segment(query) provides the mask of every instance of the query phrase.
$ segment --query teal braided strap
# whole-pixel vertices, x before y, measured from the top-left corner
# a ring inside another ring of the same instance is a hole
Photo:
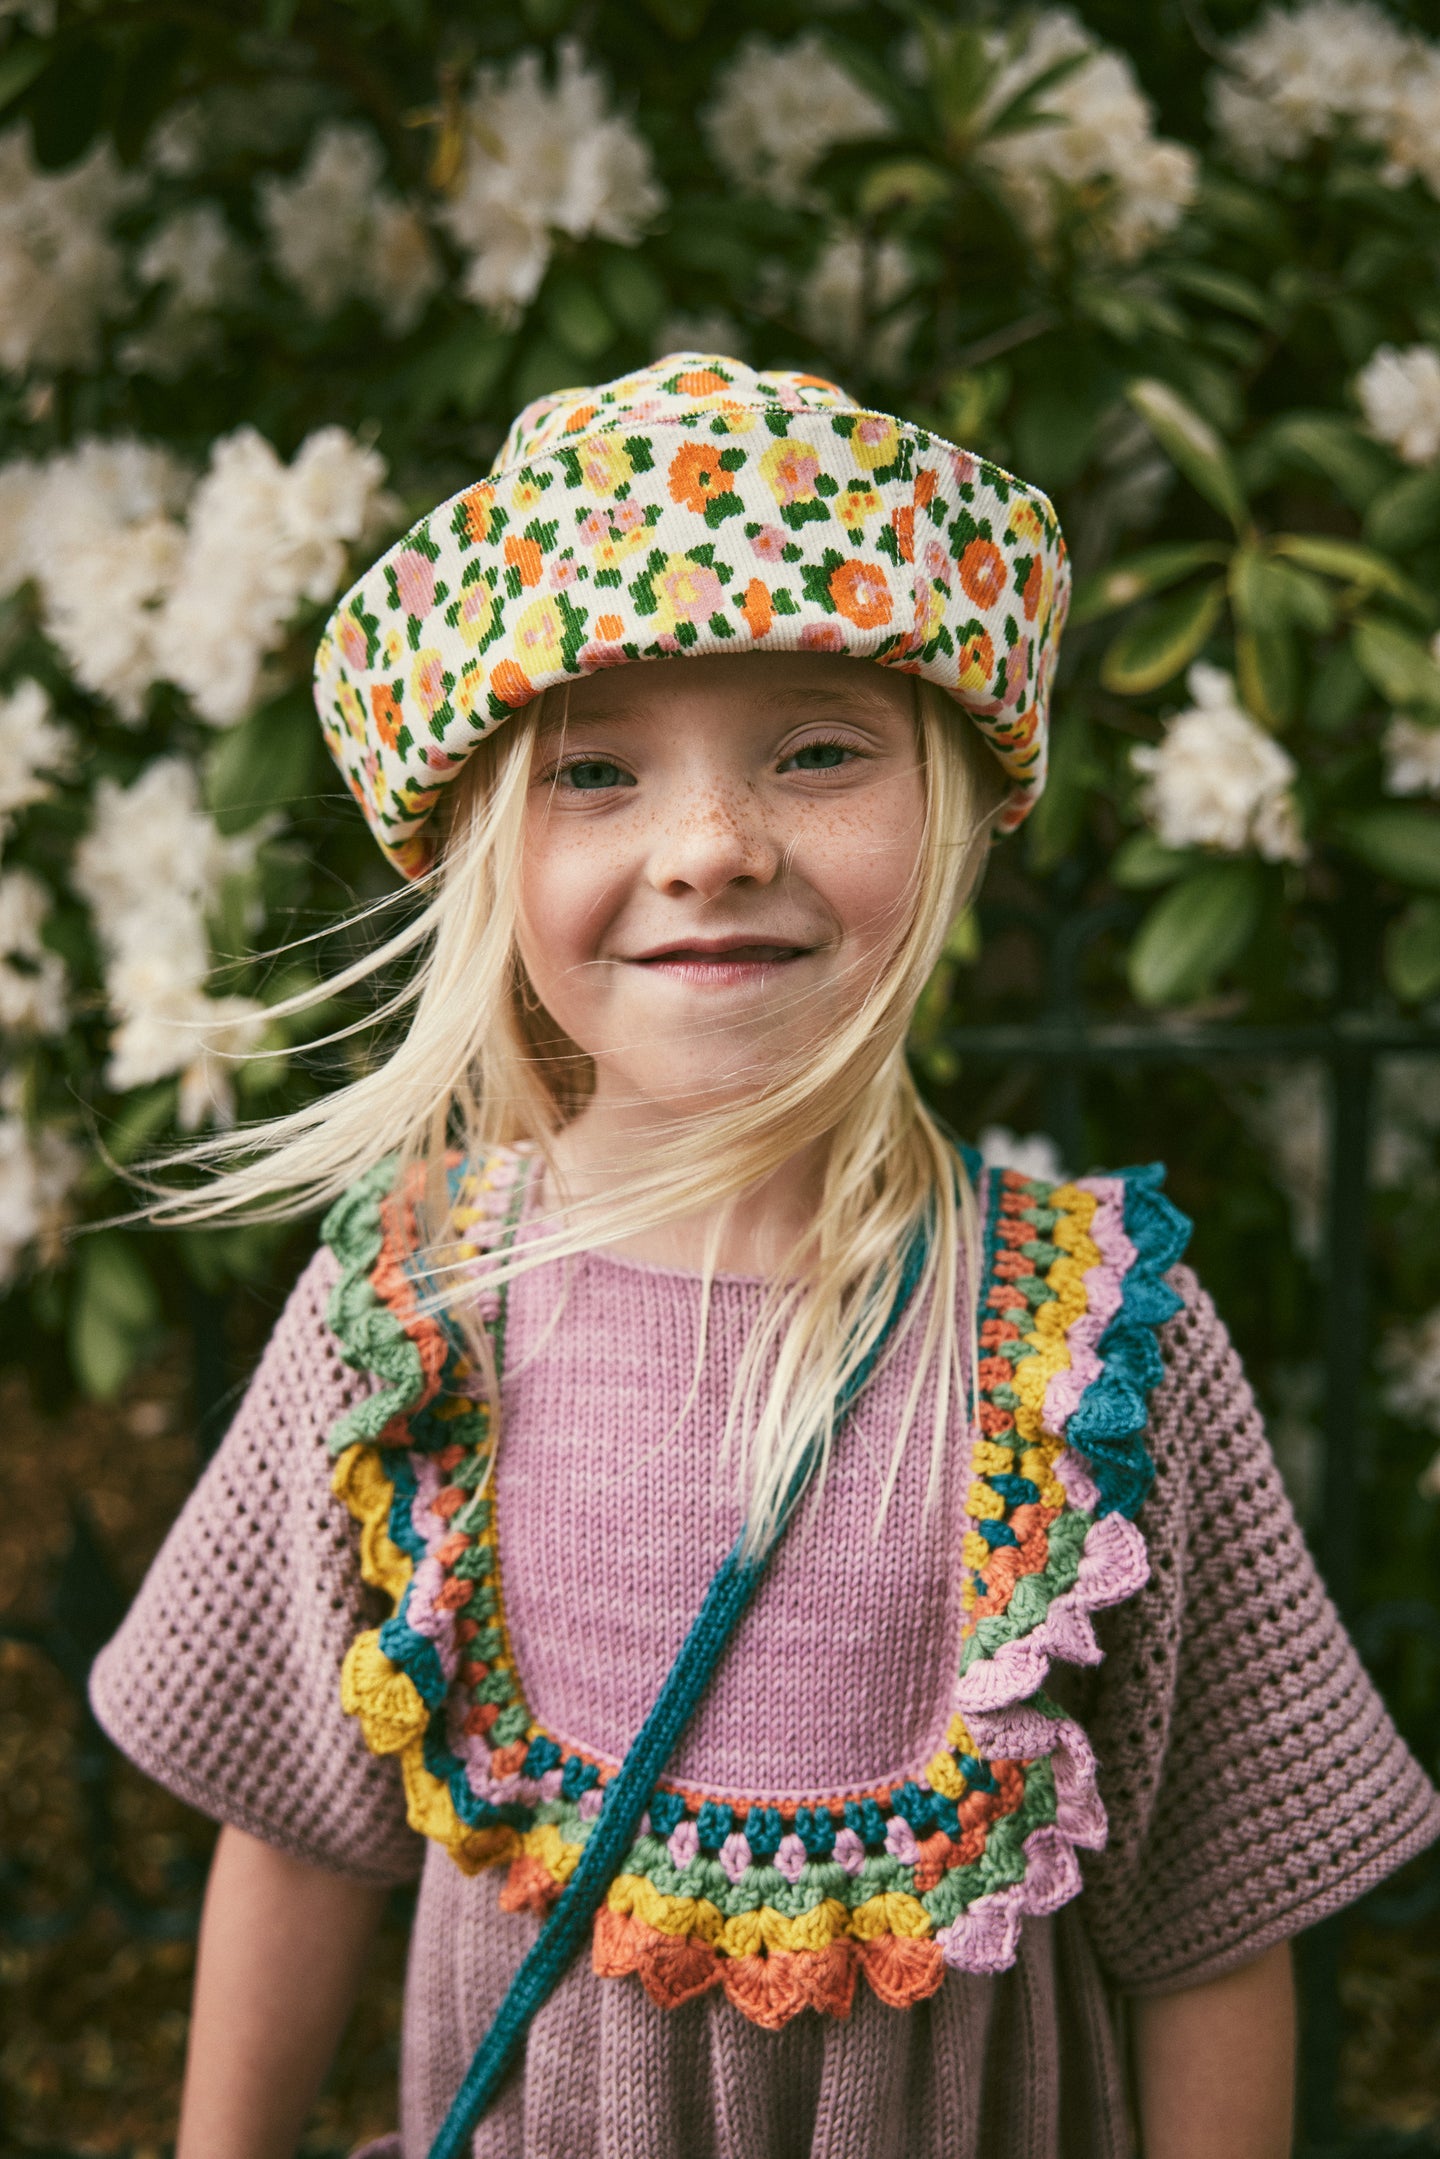
[[[813,1442],[792,1479],[771,1542],[759,1553],[742,1557],[743,1534],[717,1569],[684,1642],[616,1777],[606,1787],[602,1806],[575,1869],[514,1976],[429,2152],[429,2159],[464,2159],[473,2129],[492,2102],[520,2050],[533,2017],[555,1989],[584,1938],[634,1840],[662,1772],[711,1679],[807,1485],[819,1448]],[[839,1426],[868,1380],[921,1276],[929,1239],[918,1233],[907,1251],[896,1295],[879,1338],[853,1374],[835,1406],[833,1424]]]

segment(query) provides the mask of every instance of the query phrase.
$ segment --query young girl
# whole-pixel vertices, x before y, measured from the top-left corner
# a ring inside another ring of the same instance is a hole
[[[317,697],[327,738],[381,844],[426,904],[371,965],[412,954],[407,1031],[386,1059],[313,1109],[239,1138],[220,1181],[169,1216],[335,1202],[235,1423],[93,1677],[97,1714],[146,1771],[224,1823],[205,1909],[179,2159],[266,2159],[291,2152],[358,1983],[385,1888],[419,1874],[395,2153],[622,2159],[962,2159],[1146,2153],[1148,2159],[1281,2159],[1289,2148],[1293,2032],[1287,1939],[1366,1890],[1440,1831],[1440,1810],[1363,1673],[1307,1558],[1222,1324],[1180,1259],[1187,1230],[1149,1169],[1046,1186],[960,1155],[924,1108],[904,1062],[907,1021],[995,833],[1019,822],[1043,785],[1048,695],[1068,583],[1050,504],[1012,477],[815,379],[689,353],[522,412],[489,477],[424,519],[343,601],[320,648]]]

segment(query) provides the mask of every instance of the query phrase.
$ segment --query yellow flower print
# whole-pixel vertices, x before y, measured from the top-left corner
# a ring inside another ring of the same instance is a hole
[[[514,631],[514,649],[526,673],[533,677],[562,665],[563,620],[557,600],[550,595],[532,602],[518,618]]]
[[[358,742],[365,738],[366,728],[366,718],[364,706],[358,692],[352,683],[346,681],[340,685],[338,701],[341,713],[351,737]]]
[[[724,588],[715,570],[692,560],[685,553],[672,553],[662,569],[654,578],[653,587],[657,604],[657,625],[661,636],[673,635],[679,624],[706,620],[724,606]]]
[[[405,655],[405,645],[403,636],[398,628],[392,627],[386,631],[382,642],[381,653],[385,669],[393,670],[401,664]]]
[[[760,469],[777,502],[783,507],[814,500],[817,495],[816,481],[820,470],[819,458],[814,450],[805,442],[782,438],[773,444],[760,459]]]
[[[457,626],[464,641],[471,646],[478,645],[489,633],[495,615],[495,600],[488,586],[482,579],[462,588],[457,605]]]
[[[893,463],[898,452],[899,434],[897,423],[883,414],[863,414],[849,436],[850,447],[856,463],[866,470],[874,470]]]
[[[836,505],[836,513],[840,522],[848,528],[862,526],[866,518],[880,514],[883,508],[882,498],[872,484],[866,481],[851,480],[841,492]]]
[[[586,485],[594,495],[611,495],[634,476],[633,462],[622,441],[613,435],[598,435],[587,441],[578,452],[582,472]]]
[[[427,717],[431,716],[445,700],[446,693],[444,679],[445,671],[442,656],[437,648],[423,648],[417,655],[413,664],[410,677],[411,693]]]
[[[484,678],[484,669],[477,662],[467,662],[461,669],[451,698],[456,712],[463,719],[472,715],[478,703]]]
[[[522,478],[516,480],[511,491],[511,506],[514,511],[522,514],[531,510],[542,501],[543,489],[533,480]]]
[[[1033,504],[1019,497],[1011,505],[1008,523],[1009,533],[1018,540],[1029,545],[1039,545],[1043,538],[1043,524],[1038,511]]]

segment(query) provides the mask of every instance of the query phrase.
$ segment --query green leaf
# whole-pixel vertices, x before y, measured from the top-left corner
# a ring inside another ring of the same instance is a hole
[[[941,166],[923,158],[890,158],[872,168],[861,184],[856,197],[859,215],[865,219],[883,218],[900,211],[926,211],[949,201],[956,185],[953,176]]]
[[[1440,814],[1418,805],[1382,806],[1342,819],[1337,832],[1341,845],[1381,876],[1429,891],[1440,891]]]
[[[246,828],[263,815],[281,808],[291,810],[315,788],[319,769],[318,736],[307,691],[299,688],[289,691],[222,735],[204,763],[206,803],[227,837]]]
[[[1188,328],[1184,317],[1163,295],[1143,285],[1120,286],[1111,279],[1078,280],[1072,292],[1076,310],[1121,343],[1134,343],[1147,334],[1182,340]]]
[[[1350,541],[1315,535],[1281,534],[1270,542],[1273,551],[1304,567],[1332,579],[1351,582],[1369,591],[1383,591],[1423,610],[1428,606],[1426,595],[1399,572],[1392,563],[1372,549]]]
[[[1150,830],[1139,830],[1128,835],[1111,859],[1110,874],[1112,881],[1123,890],[1151,890],[1171,882],[1196,863],[1193,854],[1168,848]]]
[[[1232,273],[1201,262],[1171,263],[1165,271],[1170,283],[1183,291],[1263,325],[1269,325],[1274,320],[1276,311],[1272,302],[1250,282]]]
[[[1208,862],[1183,877],[1152,908],[1139,929],[1129,954],[1128,971],[1131,988],[1139,1003],[1153,1007],[1188,1002],[1204,994],[1243,953],[1260,920],[1264,885],[1258,865],[1245,859]]]
[[[1220,437],[1199,412],[1166,383],[1152,378],[1134,379],[1127,387],[1127,397],[1172,461],[1204,498],[1225,515],[1238,532],[1245,528],[1249,516],[1232,461]]]
[[[676,40],[689,41],[699,33],[710,11],[712,0],[642,0],[647,11],[660,27]]]
[[[1028,862],[1037,873],[1044,875],[1076,851],[1083,829],[1089,791],[1096,777],[1089,731],[1085,721],[1076,715],[1065,729],[1055,731],[1051,765],[1044,792],[1026,824]]]
[[[1440,992],[1440,898],[1416,899],[1389,928],[1385,946],[1385,970],[1387,983],[1396,996],[1406,1001],[1428,1000]]]
[[[1186,543],[1163,544],[1144,551],[1078,583],[1068,618],[1072,627],[1097,619],[1171,586],[1198,568],[1226,564],[1230,551],[1218,543]]]
[[[151,1348],[160,1315],[159,1297],[129,1238],[112,1230],[82,1239],[77,1251],[75,1288],[70,1317],[69,1344],[71,1362],[81,1386],[91,1395],[105,1400],[115,1395],[139,1359]]]
[[[1313,673],[1305,714],[1307,723],[1323,733],[1340,733],[1350,725],[1365,708],[1371,697],[1370,685],[1355,656],[1350,642],[1335,645],[1322,659]]]
[[[1242,705],[1270,730],[1282,729],[1293,716],[1298,686],[1298,666],[1293,637],[1286,628],[1259,630],[1239,629],[1236,636],[1236,679]]]
[[[1282,632],[1294,624],[1315,634],[1325,634],[1333,625],[1333,606],[1325,587],[1309,574],[1274,560],[1256,546],[1238,548],[1230,561],[1229,592],[1238,622],[1260,635]]]
[[[1365,535],[1375,546],[1403,555],[1440,534],[1440,468],[1408,473],[1375,495],[1365,517]]]
[[[921,17],[920,30],[926,57],[926,75],[935,107],[954,150],[962,147],[998,69],[983,31],[975,27],[945,25],[931,17]]]
[[[586,282],[577,276],[563,273],[549,280],[544,299],[544,314],[549,327],[562,345],[579,359],[587,362],[598,358],[614,341],[615,324],[598,296]]]
[[[1328,479],[1351,507],[1363,513],[1392,473],[1389,458],[1351,423],[1333,414],[1297,412],[1283,416],[1269,432],[1269,447],[1281,456],[1309,467]]]
[[[621,327],[640,337],[652,337],[665,317],[669,301],[664,282],[646,259],[631,249],[607,254],[600,264],[599,280],[605,304]]]
[[[1108,648],[1101,663],[1100,676],[1103,687],[1119,695],[1141,695],[1160,687],[1180,673],[1201,650],[1221,612],[1223,588],[1219,580],[1187,589],[1146,609],[1123,629]]]
[[[468,419],[480,414],[510,360],[514,339],[478,317],[428,345],[422,355],[399,378],[407,420],[428,421],[451,409]]]
[[[20,42],[0,56],[0,109],[4,108],[24,93],[43,71],[51,56],[51,48],[41,42]]]
[[[1364,617],[1356,622],[1352,635],[1354,654],[1361,668],[1374,687],[1393,704],[1402,707],[1440,708],[1440,667],[1422,642],[1382,617]]]
[[[173,1079],[128,1095],[116,1119],[103,1136],[105,1149],[115,1162],[124,1165],[133,1161],[169,1127],[174,1117],[177,1091]]]

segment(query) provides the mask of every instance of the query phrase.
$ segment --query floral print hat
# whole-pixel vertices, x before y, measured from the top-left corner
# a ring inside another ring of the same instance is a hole
[[[1065,547],[1050,501],[997,467],[915,426],[858,406],[835,384],[805,373],[756,370],[730,359],[685,351],[600,387],[563,391],[531,402],[515,421],[489,475],[424,516],[342,599],[318,646],[315,696],[326,741],[386,855],[406,877],[421,876],[434,859],[433,807],[481,739],[547,688],[613,665],[683,654],[834,651],[912,672],[943,687],[973,720],[1011,781],[1000,829],[1018,826],[1044,786],[1049,696],[1070,587]]]

